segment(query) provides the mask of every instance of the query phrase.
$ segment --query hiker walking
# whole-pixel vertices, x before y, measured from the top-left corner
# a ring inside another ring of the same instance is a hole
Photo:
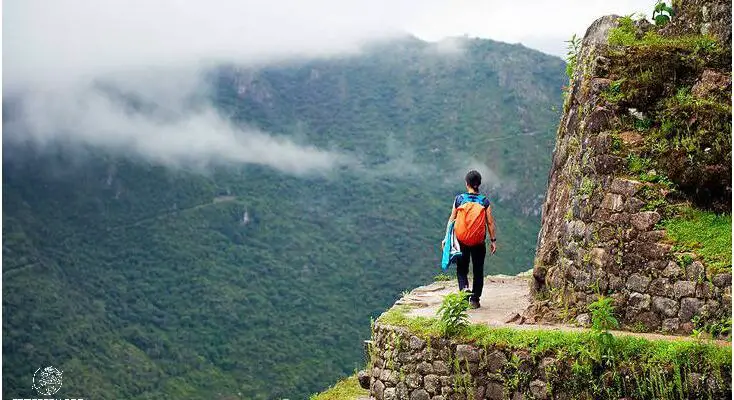
[[[493,255],[496,250],[496,241],[494,220],[491,213],[490,203],[486,196],[479,193],[479,188],[481,184],[481,174],[475,170],[470,170],[465,178],[467,192],[457,195],[454,201],[450,217],[447,226],[454,222],[454,234],[459,243],[461,254],[456,260],[457,268],[457,277],[460,290],[468,290],[469,285],[468,278],[469,265],[470,259],[473,266],[473,280],[470,298],[470,306],[475,309],[480,307],[479,300],[482,294],[484,273],[483,269],[486,252],[486,236],[488,231],[490,240],[490,250]]]

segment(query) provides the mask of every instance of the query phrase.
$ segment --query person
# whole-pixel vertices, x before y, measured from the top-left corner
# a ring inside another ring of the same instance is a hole
[[[455,220],[454,233],[459,242],[462,255],[456,260],[457,268],[457,277],[460,290],[469,290],[468,274],[470,259],[473,267],[473,279],[470,297],[470,307],[474,309],[481,307],[479,300],[482,294],[484,273],[484,264],[486,253],[486,237],[489,232],[491,254],[495,254],[496,248],[495,226],[489,201],[486,196],[479,193],[479,188],[481,184],[481,175],[477,170],[472,170],[467,173],[465,180],[467,192],[457,195],[454,202],[447,226]]]

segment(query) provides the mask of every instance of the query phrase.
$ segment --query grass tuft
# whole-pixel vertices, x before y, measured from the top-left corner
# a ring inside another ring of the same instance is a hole
[[[322,393],[310,396],[309,400],[353,400],[363,396],[368,396],[369,392],[365,389],[361,388],[356,376],[353,375],[340,381]]]

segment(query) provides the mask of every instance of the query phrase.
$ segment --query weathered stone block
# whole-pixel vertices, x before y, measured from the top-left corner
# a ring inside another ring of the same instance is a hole
[[[596,107],[588,116],[585,120],[585,124],[586,130],[590,133],[597,133],[609,128],[614,115],[612,111],[601,107]]]
[[[572,238],[577,239],[583,239],[586,228],[586,224],[582,221],[578,220],[574,220],[567,223],[567,231]]]
[[[672,333],[677,332],[680,326],[680,320],[677,318],[667,318],[669,319],[664,319],[662,323],[662,331],[668,333]]]
[[[647,231],[651,229],[656,224],[660,221],[661,217],[660,214],[654,211],[644,211],[630,215],[630,222],[634,228],[640,231]]]
[[[501,384],[492,382],[487,385],[485,392],[485,397],[490,400],[502,400],[504,393],[504,386]]]
[[[427,391],[431,394],[436,394],[440,393],[441,384],[439,376],[433,374],[424,376],[424,386]]]
[[[621,178],[615,178],[612,183],[609,190],[613,193],[622,195],[627,198],[635,195],[643,186],[642,182]]]
[[[651,295],[645,294],[635,292],[630,294],[627,303],[627,307],[632,309],[637,312],[641,311],[645,311],[650,308],[651,300]]]
[[[661,323],[661,318],[657,313],[650,311],[646,311],[637,315],[633,322],[638,323],[643,325],[648,331],[655,330],[659,328]]]
[[[507,363],[508,362],[507,358],[504,353],[498,350],[496,350],[490,353],[489,353],[486,360],[489,373],[496,373],[501,372]]]
[[[404,382],[399,382],[396,386],[396,392],[398,400],[409,400],[409,390],[407,386]]]
[[[479,349],[473,346],[461,344],[462,345],[457,345],[456,350],[456,357],[459,361],[463,362],[467,361],[472,362],[478,362],[480,358]]]
[[[661,297],[656,296],[652,298],[653,310],[667,317],[675,317],[678,312],[678,302],[669,298]]]
[[[645,204],[645,202],[641,200],[636,197],[629,197],[625,204],[625,211],[632,213],[639,212]]]
[[[732,284],[732,274],[730,273],[721,273],[716,275],[715,275],[712,280],[713,283],[718,287],[723,288],[727,286],[731,286]]]
[[[483,386],[477,386],[474,391],[474,399],[484,399],[485,397],[485,387]]]
[[[418,359],[417,355],[419,354],[411,352],[406,351],[398,353],[398,360],[402,363],[410,363],[414,362]]]
[[[656,242],[660,241],[664,239],[666,235],[664,230],[656,230],[650,231],[640,233],[637,238],[641,242]]]
[[[431,400],[444,400],[446,399],[445,396],[441,395],[437,395],[433,397],[432,396]]]
[[[414,389],[419,387],[422,386],[423,380],[421,375],[417,373],[411,373],[406,376],[406,377],[405,381],[408,387],[409,388]]]
[[[692,281],[697,281],[705,279],[705,268],[703,264],[699,261],[695,261],[689,265],[685,268],[686,276],[687,280]]]
[[[360,370],[357,375],[358,381],[360,385],[361,388],[365,389],[369,389],[370,387],[370,375],[367,371],[363,370]]]
[[[392,387],[396,386],[400,380],[400,373],[397,371],[392,371],[388,377],[386,382],[387,386]]]
[[[591,249],[589,255],[590,255],[592,264],[600,268],[606,267],[612,261],[607,252],[604,248],[598,247]]]
[[[384,392],[385,386],[381,381],[377,380],[375,380],[372,386],[371,394],[376,398],[374,399],[380,400],[384,399]]]
[[[547,399],[547,387],[546,383],[540,380],[535,380],[530,383],[530,390],[532,394],[535,399],[543,400]]]
[[[614,291],[618,291],[624,287],[624,281],[619,277],[615,275],[608,275],[608,288]]]
[[[701,308],[699,311],[700,313],[705,314],[711,315],[715,313],[719,308],[720,306],[719,302],[718,302],[714,300],[708,300]]]
[[[385,381],[387,381],[392,371],[388,369],[383,369],[380,374],[380,375],[378,379],[384,382]]]
[[[431,397],[425,389],[418,389],[413,391],[412,391],[410,396],[410,400],[430,400]]]
[[[417,372],[422,375],[425,375],[433,373],[433,368],[432,364],[429,363],[424,361],[416,365],[416,372]]]
[[[713,94],[729,93],[727,89],[731,87],[732,78],[729,76],[713,70],[705,69],[699,80],[694,85],[690,93],[695,97],[700,98],[706,98]]]
[[[648,293],[658,296],[669,296],[673,288],[672,284],[671,284],[669,279],[665,278],[659,278],[652,281],[648,289]]]
[[[673,298],[679,299],[685,297],[690,297],[695,295],[695,286],[696,286],[695,282],[689,281],[677,281],[673,286]]]
[[[661,275],[666,278],[678,278],[682,276],[683,272],[683,268],[674,262],[669,262],[666,267],[662,272]]]
[[[602,154],[594,157],[594,165],[596,169],[597,173],[606,174],[611,174],[617,171],[622,164],[623,166],[623,160],[619,157],[606,154]]]
[[[607,193],[602,201],[601,206],[602,208],[617,212],[623,211],[624,206],[624,202],[622,196],[618,194],[611,193]]]
[[[639,243],[637,247],[636,247],[639,252],[641,256],[648,260],[656,260],[665,258],[671,250],[672,245],[661,243]]]
[[[704,281],[697,284],[696,288],[695,297],[706,299],[716,298],[716,292],[717,288],[712,282],[708,281]]]
[[[453,381],[451,376],[440,376],[441,387],[442,386],[449,386],[451,385]]]
[[[393,387],[389,388],[384,389],[384,400],[398,400],[397,389]]]
[[[421,339],[415,336],[411,336],[409,341],[410,347],[413,350],[422,350],[426,343],[423,339]]]
[[[448,375],[449,373],[449,369],[447,365],[444,361],[439,360],[435,360],[434,362],[433,360],[433,371],[435,374],[442,375]]]
[[[704,306],[704,301],[696,298],[682,298],[680,305],[679,318],[683,321],[690,321],[700,310]]]
[[[646,291],[649,284],[650,284],[651,280],[649,277],[635,273],[627,279],[626,286],[629,290],[636,292],[640,292],[641,293]]]

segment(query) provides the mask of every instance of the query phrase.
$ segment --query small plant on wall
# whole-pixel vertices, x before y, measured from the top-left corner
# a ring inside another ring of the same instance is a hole
[[[469,307],[469,293],[464,291],[457,292],[446,295],[438,311],[438,313],[441,323],[441,328],[445,336],[451,336],[460,332],[468,323],[468,315],[467,311]]]
[[[673,7],[667,5],[665,1],[658,1],[655,6],[652,17],[656,25],[660,27],[664,26],[669,23],[674,13]]]

